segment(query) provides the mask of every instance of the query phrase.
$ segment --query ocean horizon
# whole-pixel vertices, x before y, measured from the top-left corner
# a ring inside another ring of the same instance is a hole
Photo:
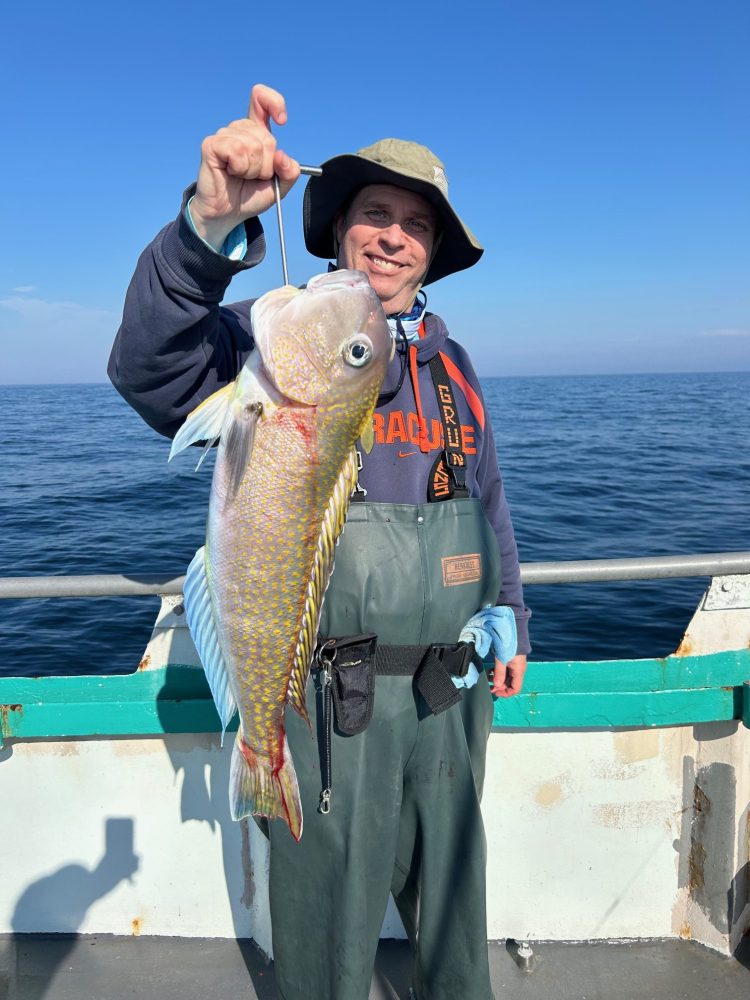
[[[718,369],[707,371],[702,370],[666,371],[643,372],[645,371],[574,373],[546,373],[489,375],[483,377],[487,380],[525,378],[553,379],[558,378],[580,378],[647,377],[666,377],[692,375],[735,375],[750,374],[750,366],[746,369]],[[31,388],[41,386],[53,387],[98,386],[112,386],[107,378],[69,382],[52,381],[48,382],[4,382],[0,379],[0,388]]]

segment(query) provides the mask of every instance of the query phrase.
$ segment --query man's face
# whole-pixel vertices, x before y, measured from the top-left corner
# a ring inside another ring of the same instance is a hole
[[[335,224],[339,248],[338,262],[341,267],[361,270],[367,275],[387,314],[397,314],[411,307],[428,268],[436,232],[436,213],[428,201],[420,195],[399,187],[378,184],[365,186],[355,196],[345,216],[338,216]]]

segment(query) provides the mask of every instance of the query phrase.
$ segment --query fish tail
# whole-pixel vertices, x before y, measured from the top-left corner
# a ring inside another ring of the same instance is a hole
[[[232,818],[237,820],[251,814],[272,818],[279,817],[285,819],[296,842],[300,840],[303,825],[302,810],[297,779],[285,734],[281,761],[276,761],[257,754],[245,742],[240,728],[233,751],[230,778],[230,803]]]

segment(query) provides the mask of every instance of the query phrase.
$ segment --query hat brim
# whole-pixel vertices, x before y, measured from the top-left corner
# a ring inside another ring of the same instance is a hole
[[[319,258],[332,259],[336,257],[333,229],[335,215],[356,191],[365,185],[378,184],[389,184],[412,191],[424,197],[436,208],[440,221],[441,241],[423,281],[425,285],[475,264],[483,254],[483,249],[469,229],[462,221],[438,187],[419,177],[412,176],[405,172],[397,172],[356,154],[345,154],[330,159],[322,164],[322,176],[309,178],[304,194],[303,209],[304,238],[308,251]]]

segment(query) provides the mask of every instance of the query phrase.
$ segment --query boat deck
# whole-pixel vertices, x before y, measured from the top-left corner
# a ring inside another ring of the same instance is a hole
[[[221,939],[203,939],[68,935],[0,935],[0,1000],[132,1000],[136,998],[167,1000],[204,1000],[212,996],[239,996],[250,1000],[275,1000],[273,966],[267,964],[252,942]],[[750,937],[746,939],[734,958],[726,958],[701,946],[681,941],[617,944],[569,944],[551,943],[535,945],[531,972],[520,970],[512,943],[493,943],[490,948],[493,989],[497,1000],[662,1000],[697,1000],[717,996],[724,1000],[746,1000],[750,992]],[[407,997],[411,964],[408,946],[402,941],[383,941],[379,948],[370,1000],[403,1000]]]

